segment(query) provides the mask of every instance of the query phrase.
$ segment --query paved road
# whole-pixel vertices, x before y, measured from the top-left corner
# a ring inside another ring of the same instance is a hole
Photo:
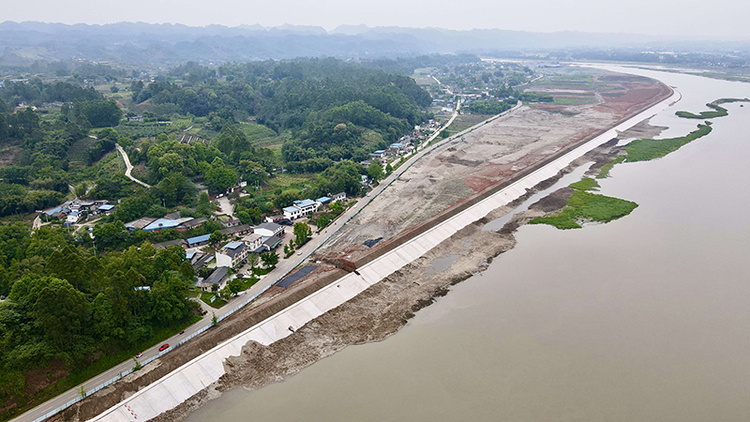
[[[133,167],[125,150],[118,144],[116,144],[116,148],[123,158],[126,166],[126,170],[125,174],[128,178],[137,183],[149,189],[151,186],[147,184],[132,176],[131,174]]]
[[[211,324],[213,313],[218,317],[224,316],[240,305],[264,292],[295,268],[306,259],[340,229],[395,180],[423,156],[442,145],[484,124],[484,122],[434,144],[428,145],[445,129],[451,125],[458,115],[461,104],[458,100],[457,107],[449,121],[426,140],[416,149],[417,153],[398,168],[371,191],[369,195],[358,200],[356,204],[349,208],[328,227],[323,234],[314,235],[311,240],[300,248],[301,255],[296,254],[289,258],[281,261],[274,270],[265,276],[261,280],[248,290],[242,293],[220,309],[213,310],[200,321],[187,328],[183,335],[175,335],[163,342],[174,345],[184,337],[188,336]],[[79,386],[48,401],[12,420],[14,422],[30,422],[48,413],[73,400],[79,396]],[[83,383],[84,390],[90,391],[105,382],[117,377],[123,372],[133,367],[135,363],[131,360],[122,363],[111,369]],[[138,183],[148,186],[129,175],[132,168],[125,152],[117,145],[118,151],[120,151],[128,168],[126,175]],[[140,360],[144,360],[158,354],[159,344],[144,351]],[[512,109],[490,119],[491,120],[514,111],[521,106],[521,102]]]

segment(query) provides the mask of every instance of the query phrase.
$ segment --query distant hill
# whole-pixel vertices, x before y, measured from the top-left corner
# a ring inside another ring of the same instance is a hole
[[[194,61],[205,64],[264,59],[284,59],[297,57],[326,56],[367,59],[439,53],[467,53],[480,54],[515,51],[573,49],[648,48],[653,50],[688,47],[693,48],[713,48],[720,47],[738,50],[749,50],[748,44],[687,43],[629,34],[567,32],[539,33],[493,29],[480,29],[461,31],[434,28],[368,27],[364,25],[343,25],[329,32],[318,26],[298,26],[287,24],[272,28],[259,25],[193,27],[180,24],[151,24],[140,22],[126,22],[103,25],[15,22],[6,21],[0,24],[0,67],[28,66],[37,61],[79,60],[104,61],[142,66],[146,65],[159,66]]]

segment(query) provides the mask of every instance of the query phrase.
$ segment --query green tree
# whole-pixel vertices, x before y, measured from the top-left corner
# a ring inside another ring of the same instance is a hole
[[[98,247],[113,248],[122,243],[127,236],[127,232],[123,222],[119,220],[116,220],[112,222],[96,225],[93,229],[93,234]]]
[[[265,168],[260,164],[254,161],[248,160],[240,160],[238,167],[243,179],[247,182],[249,186],[260,185],[264,183],[267,178],[267,173]]]
[[[279,260],[279,256],[276,252],[272,251],[268,251],[270,252],[265,252],[260,254],[260,257],[264,264],[264,265],[267,269],[274,268],[276,264],[277,264]]]
[[[227,286],[229,289],[232,295],[236,295],[243,290],[243,284],[241,280],[237,278],[233,278],[235,279],[232,279],[227,282]]]
[[[380,164],[376,162],[372,162],[369,167],[368,165],[367,171],[369,178],[375,183],[379,182],[383,177],[383,170]]]
[[[295,236],[295,240],[296,244],[300,246],[306,243],[309,239],[312,234],[312,230],[308,224],[303,222],[299,222],[294,224],[293,231]]]
[[[329,210],[336,215],[340,215],[344,211],[344,207],[341,202],[337,200],[329,204]]]
[[[258,255],[254,253],[250,253],[247,258],[248,264],[249,264],[251,268],[255,268],[257,266],[258,262]]]
[[[223,167],[213,167],[206,173],[205,178],[206,183],[210,190],[214,192],[225,192],[229,187],[234,186],[237,182],[237,175],[231,168]]]
[[[212,208],[209,196],[206,192],[201,192],[198,198],[198,202],[196,208],[196,214],[200,216],[206,217],[210,216],[212,212]]]
[[[170,324],[187,318],[190,312],[190,304],[187,298],[189,287],[189,283],[179,276],[178,272],[174,271],[169,271],[163,275],[160,279],[155,282],[151,290],[151,295],[154,302],[153,313],[153,317],[164,324]]]
[[[232,292],[229,286],[227,284],[219,293],[219,294],[222,298],[227,299],[231,298],[232,294]]]
[[[80,198],[81,198],[85,197],[88,189],[87,183],[83,182],[81,183],[75,187],[75,195]]]
[[[218,245],[223,239],[224,241],[224,236],[220,231],[216,230],[209,236],[209,242],[213,245]]]
[[[81,341],[89,320],[89,304],[84,294],[77,290],[66,281],[54,278],[49,278],[45,280],[46,286],[41,290],[34,306],[34,315],[35,323],[39,326],[50,341],[62,350],[69,351]]]

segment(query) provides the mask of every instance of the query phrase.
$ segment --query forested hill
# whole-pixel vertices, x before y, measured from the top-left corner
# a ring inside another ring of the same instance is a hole
[[[209,116],[219,131],[226,121],[242,120],[249,116],[256,116],[256,121],[276,131],[292,130],[292,140],[284,144],[284,159],[288,162],[298,162],[313,159],[352,159],[359,161],[366,159],[371,151],[397,139],[426,117],[424,110],[431,102],[431,96],[409,77],[396,73],[388,73],[376,68],[369,68],[335,59],[312,59],[283,62],[271,61],[224,65],[215,70],[194,65],[178,67],[165,77],[146,85],[137,82],[131,87],[134,102],[160,105],[161,109],[197,116]]]

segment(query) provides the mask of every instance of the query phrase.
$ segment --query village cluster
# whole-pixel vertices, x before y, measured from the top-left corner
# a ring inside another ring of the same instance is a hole
[[[223,239],[229,239],[217,245],[211,245],[211,233],[182,239],[182,238],[154,244],[156,250],[176,246],[184,248],[187,259],[198,274],[210,274],[205,277],[198,277],[195,285],[203,291],[216,291],[221,289],[229,279],[239,276],[252,276],[251,272],[244,268],[248,263],[250,256],[274,251],[285,242],[286,227],[294,224],[295,220],[301,220],[327,207],[335,201],[345,205],[347,198],[346,193],[342,192],[329,197],[325,196],[315,199],[296,200],[292,205],[283,208],[283,214],[266,217],[264,222],[254,226],[241,223],[239,219],[231,215],[221,214],[211,215],[211,219],[220,223],[224,227],[218,231]],[[42,221],[61,220],[66,227],[81,226],[88,226],[89,230],[100,217],[112,213],[116,206],[105,201],[91,201],[77,199],[66,202],[58,207],[38,212]],[[210,219],[203,217],[180,217],[179,212],[172,212],[160,218],[143,217],[125,224],[125,228],[131,231],[138,230],[149,232],[171,229],[183,233],[200,227]]]

